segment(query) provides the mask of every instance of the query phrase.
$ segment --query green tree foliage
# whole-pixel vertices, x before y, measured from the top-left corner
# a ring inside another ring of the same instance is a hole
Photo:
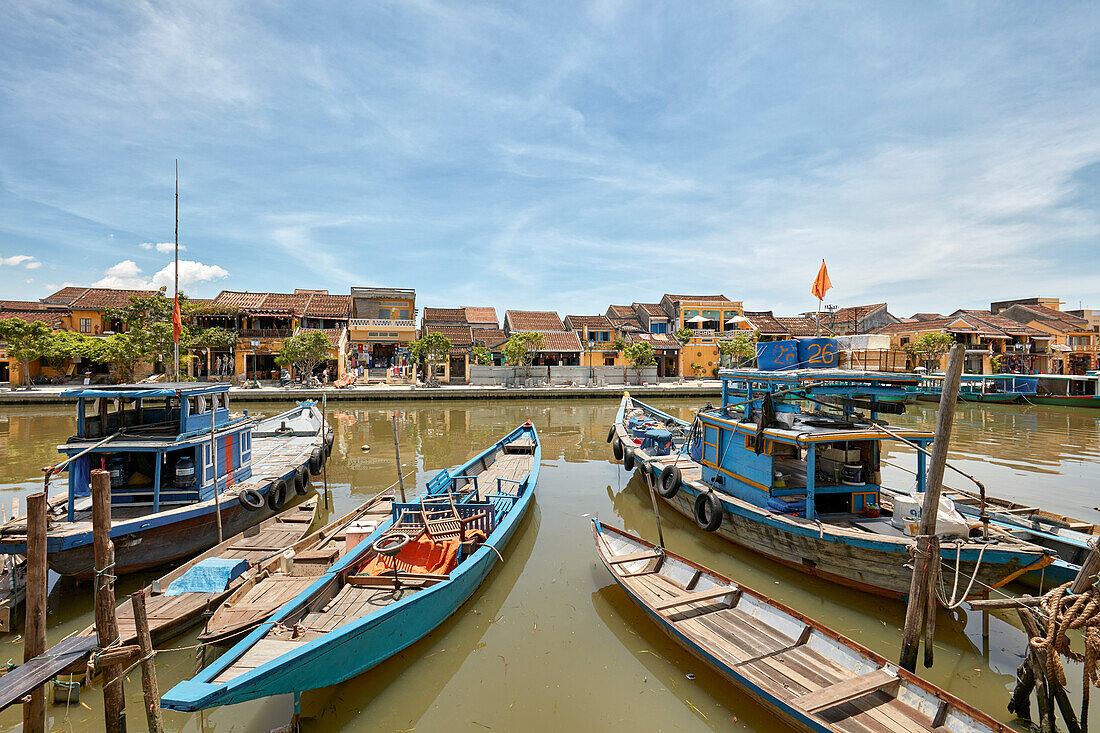
[[[731,337],[720,340],[718,344],[718,349],[727,366],[741,365],[750,362],[755,357],[757,337],[756,331],[740,330],[732,333]]]
[[[173,300],[166,295],[166,287],[161,287],[158,291],[148,296],[131,295],[129,302],[120,309],[106,309],[106,319],[122,321],[127,337],[107,349],[107,353],[125,358],[128,366],[124,367],[123,362],[112,358],[110,362],[118,364],[121,372],[129,374],[126,380],[131,380],[137,364],[143,361],[163,361],[167,364],[171,363],[174,350],[172,319]],[[180,336],[181,353],[185,352],[192,334],[187,325],[188,315],[193,308],[187,301],[186,296],[180,294],[181,314],[184,326]],[[140,355],[136,362],[132,362],[131,358],[135,353]],[[172,376],[178,374],[178,366],[172,372]]]
[[[908,344],[905,348],[913,357],[921,362],[926,368],[933,369],[938,367],[939,358],[950,351],[951,347],[956,343],[953,335],[941,332],[927,332]]]
[[[210,327],[202,330],[196,333],[187,341],[187,348],[210,348],[223,350],[231,348],[235,346],[238,336],[237,332],[217,327]]]
[[[545,346],[545,339],[542,333],[536,332],[520,332],[512,335],[502,348],[502,352],[506,360],[515,367],[524,367],[527,372],[537,352]]]
[[[427,374],[428,383],[434,382],[436,365],[448,358],[453,345],[449,339],[439,332],[432,332],[425,335],[410,344],[410,352],[416,362],[426,362]]]
[[[29,363],[49,353],[53,337],[52,329],[43,322],[37,321],[28,322],[18,318],[10,318],[0,321],[0,339],[6,342],[9,356],[23,363],[23,379],[25,388],[31,389]]]
[[[63,331],[53,334],[47,356],[54,359],[71,359],[80,358],[98,361],[97,356],[99,356],[101,338],[94,338],[80,333],[68,331]]]
[[[691,329],[685,328],[681,328],[674,331],[673,337],[682,344],[687,344],[694,336],[694,331]]]
[[[656,364],[656,358],[654,350],[651,344],[646,341],[639,341],[624,348],[624,356],[631,365],[635,371],[639,381],[641,380],[641,372],[644,367]]]
[[[481,345],[473,346],[472,353],[472,357],[475,364],[482,365],[492,365],[492,352],[486,347]]]
[[[90,358],[99,363],[112,364],[116,366],[120,382],[132,382],[138,365],[143,362],[150,360],[151,353],[146,333],[135,334],[128,331],[123,333],[117,333],[110,336],[97,339]]]
[[[280,354],[282,365],[294,365],[303,379],[303,384],[307,384],[317,366],[326,359],[333,349],[333,345],[326,334],[320,331],[301,331],[284,341]]]

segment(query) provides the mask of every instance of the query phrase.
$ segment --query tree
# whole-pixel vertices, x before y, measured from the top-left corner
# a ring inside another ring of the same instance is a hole
[[[207,353],[207,359],[209,364],[211,348],[220,350],[231,349],[235,346],[238,336],[238,332],[216,327],[210,327],[196,333],[189,338],[186,343],[186,349],[189,351],[193,349],[205,349]]]
[[[651,344],[647,341],[641,340],[625,348],[624,352],[624,356],[634,369],[639,383],[641,382],[641,372],[644,367],[656,364],[656,359],[654,350]]]
[[[90,357],[93,361],[116,365],[120,382],[132,382],[137,366],[144,361],[148,360],[150,355],[148,342],[143,334],[134,334],[130,332],[124,332],[97,339],[98,343]]]
[[[0,339],[7,341],[8,355],[22,362],[24,387],[28,390],[32,388],[29,370],[29,363],[49,353],[53,336],[52,328],[40,321],[33,321],[29,322],[14,317],[0,321]]]
[[[279,355],[285,363],[295,366],[302,377],[303,386],[308,384],[309,380],[318,364],[325,360],[333,349],[333,345],[326,334],[320,331],[301,331],[285,340]]]
[[[685,328],[681,328],[674,331],[673,337],[682,344],[687,344],[694,336],[694,331],[691,329]]]
[[[621,334],[612,342],[611,347],[619,354],[625,356],[626,349],[628,348],[629,342]],[[627,377],[626,366],[624,363],[623,368],[624,386],[627,382]]]
[[[506,360],[515,367],[524,367],[526,376],[529,376],[529,369],[534,360],[535,354],[545,346],[545,339],[542,333],[536,332],[520,332],[512,335],[502,348],[502,352]]]
[[[722,357],[727,357],[725,366],[739,366],[750,362],[755,356],[757,336],[755,331],[747,330],[740,330],[733,333],[732,338],[725,338],[719,341],[718,348]]]
[[[933,369],[938,367],[939,358],[950,351],[955,342],[954,336],[948,333],[940,332],[926,332],[910,343],[905,347],[908,352],[926,368]]]
[[[173,300],[166,297],[166,287],[162,287],[150,296],[131,295],[128,303],[120,309],[107,309],[105,315],[108,320],[120,320],[130,337],[126,344],[126,353],[141,352],[142,358],[137,361],[163,361],[167,364],[174,360],[169,356],[174,354],[173,330],[172,326]],[[185,349],[185,345],[191,337],[191,332],[186,324],[193,308],[182,293],[180,297],[181,316],[185,313],[183,330],[180,337],[181,352]],[[179,367],[178,363],[173,371],[174,377],[179,375]]]
[[[472,350],[472,356],[475,364],[482,365],[491,365],[493,359],[492,352],[484,346],[480,345],[475,345]]]
[[[435,367],[437,363],[449,357],[453,345],[451,341],[441,333],[437,332],[425,334],[421,339],[410,343],[410,351],[415,361],[425,361],[427,365],[427,374],[426,383],[435,384]]]

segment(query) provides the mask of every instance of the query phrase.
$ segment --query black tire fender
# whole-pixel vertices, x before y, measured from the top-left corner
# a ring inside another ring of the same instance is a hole
[[[312,450],[309,461],[309,470],[311,474],[316,475],[320,474],[325,463],[325,454],[323,448],[317,447]]]
[[[607,435],[606,442],[610,443],[615,436],[615,426],[610,427]]]
[[[249,511],[257,511],[263,508],[265,501],[262,495],[254,489],[247,489],[239,493],[238,500],[242,507]]]
[[[694,503],[694,517],[698,526],[705,531],[714,532],[721,526],[723,518],[723,510],[722,503],[713,492],[708,491],[699,493]],[[708,510],[710,515],[708,520],[707,514]]]
[[[309,471],[302,465],[296,473],[294,480],[294,488],[297,495],[304,496],[309,491]]]
[[[635,466],[635,456],[633,448],[627,446],[624,450],[623,462],[624,468],[628,471],[632,471]]]
[[[657,491],[663,498],[670,499],[674,497],[681,487],[682,481],[682,474],[680,470],[677,466],[671,465],[665,467],[661,472],[657,484]]]
[[[280,480],[274,484],[268,494],[267,503],[270,509],[277,512],[281,510],[286,502],[288,491],[288,486],[286,480]]]
[[[614,458],[619,460],[623,459],[624,453],[624,447],[621,439],[616,436],[611,444]]]

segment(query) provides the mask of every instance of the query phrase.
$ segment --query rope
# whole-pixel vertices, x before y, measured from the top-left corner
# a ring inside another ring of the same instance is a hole
[[[1087,696],[1090,683],[1100,688],[1100,675],[1097,663],[1100,658],[1100,592],[1094,587],[1078,595],[1067,594],[1072,582],[1057,587],[1043,596],[1039,606],[1048,619],[1044,636],[1031,638],[1030,646],[1045,656],[1047,676],[1057,680],[1062,686],[1066,686],[1066,676],[1059,655],[1083,664],[1083,684],[1087,710]],[[1067,631],[1085,627],[1084,654],[1076,652],[1070,647]]]

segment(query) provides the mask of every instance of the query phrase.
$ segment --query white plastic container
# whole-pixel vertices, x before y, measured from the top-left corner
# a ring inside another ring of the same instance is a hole
[[[282,552],[279,558],[279,572],[285,574],[290,574],[292,569],[295,556],[295,552],[292,548],[288,548]]]
[[[896,528],[900,529],[910,536],[916,536],[919,532],[924,494],[897,494],[893,500],[893,515],[890,523]],[[939,536],[950,536],[967,537],[969,533],[969,525],[964,517],[955,509],[953,501],[946,497],[941,497],[935,532]]]
[[[890,522],[895,528],[907,531],[910,524],[915,523],[919,525],[921,510],[922,497],[906,494],[898,494],[893,497],[893,514]]]

